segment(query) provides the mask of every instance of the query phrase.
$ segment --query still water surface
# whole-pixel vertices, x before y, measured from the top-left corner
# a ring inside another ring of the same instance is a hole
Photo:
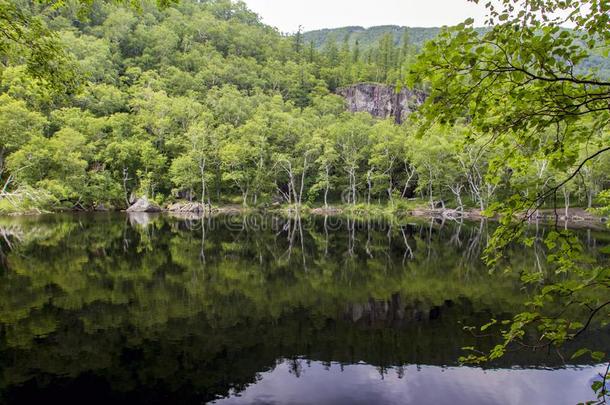
[[[572,404],[593,398],[589,386],[603,367],[580,359],[578,364],[566,364],[555,353],[517,352],[483,368],[459,366],[458,359],[464,346],[493,347],[494,337],[476,338],[462,327],[480,326],[493,317],[503,320],[518,312],[527,296],[515,274],[490,274],[479,259],[491,225],[484,223],[456,224],[402,220],[394,223],[327,218],[287,219],[273,216],[219,217],[202,220],[149,215],[85,214],[0,219],[0,401],[8,403],[61,402],[66,403],[126,403],[311,404],[425,404]],[[543,265],[543,248],[514,248],[507,259],[514,268]],[[610,235],[602,231],[581,231],[581,236],[591,255],[606,260],[597,250],[610,244]],[[594,330],[579,342],[579,346],[609,350],[608,330]],[[563,356],[569,360],[571,348]]]

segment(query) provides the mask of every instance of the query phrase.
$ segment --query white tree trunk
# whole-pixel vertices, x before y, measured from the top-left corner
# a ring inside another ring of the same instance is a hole
[[[328,203],[327,199],[330,187],[330,169],[328,165],[325,168],[326,176],[326,180],[324,196],[324,205],[327,210],[328,208]]]
[[[199,163],[200,174],[201,178],[201,184],[202,188],[201,197],[201,204],[205,206],[205,193],[206,187],[205,176],[205,172],[206,160],[202,159]]]

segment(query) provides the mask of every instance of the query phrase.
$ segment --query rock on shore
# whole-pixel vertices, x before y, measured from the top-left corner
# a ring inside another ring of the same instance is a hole
[[[155,203],[150,201],[145,197],[141,197],[136,200],[134,204],[129,207],[126,211],[129,212],[144,212],[153,213],[162,211],[160,207]]]
[[[194,213],[200,214],[210,210],[208,205],[202,204],[198,202],[177,202],[167,206],[167,211],[171,212]]]

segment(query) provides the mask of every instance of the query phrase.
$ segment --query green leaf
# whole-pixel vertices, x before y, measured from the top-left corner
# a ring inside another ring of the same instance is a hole
[[[597,351],[591,353],[591,358],[595,361],[601,362],[604,358],[605,357],[605,353]]]
[[[578,350],[571,356],[571,359],[575,359],[582,356],[583,355],[590,352],[590,349],[584,348],[582,348]]]
[[[487,330],[490,327],[496,324],[498,320],[492,319],[492,321],[482,326],[480,330],[483,331]]]

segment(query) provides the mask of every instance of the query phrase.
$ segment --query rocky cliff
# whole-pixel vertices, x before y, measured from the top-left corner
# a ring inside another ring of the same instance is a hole
[[[394,117],[397,123],[401,123],[406,117],[424,102],[425,98],[425,94],[420,91],[404,88],[397,92],[395,87],[386,85],[367,83],[363,83],[338,89],[337,93],[346,99],[348,110],[352,112],[368,112],[375,117],[381,118]]]

